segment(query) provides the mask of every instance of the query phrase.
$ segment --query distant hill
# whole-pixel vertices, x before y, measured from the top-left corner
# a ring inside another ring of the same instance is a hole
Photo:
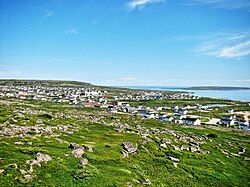
[[[183,88],[186,90],[250,90],[250,87],[237,87],[221,86],[197,86],[193,87]]]
[[[29,86],[38,86],[55,87],[74,87],[91,88],[95,88],[104,89],[108,91],[117,92],[130,92],[130,93],[144,90],[146,89],[134,89],[118,87],[104,86],[95,85],[90,83],[83,82],[77,81],[57,80],[31,80],[13,79],[0,79],[0,86],[16,86],[20,85]],[[161,90],[160,92],[162,92],[167,93],[168,91]],[[173,93],[172,91],[169,93]]]
[[[0,79],[0,85],[33,85],[50,86],[70,87],[84,87],[95,86],[91,84],[90,83],[74,81],[70,81],[52,80],[27,80],[9,79]]]

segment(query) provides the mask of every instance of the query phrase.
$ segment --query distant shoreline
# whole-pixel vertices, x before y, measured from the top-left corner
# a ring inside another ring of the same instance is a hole
[[[150,89],[152,90],[157,89],[155,90],[161,89],[168,90],[166,89],[177,90],[185,90],[189,92],[189,91],[196,90],[212,90],[225,91],[242,90],[250,90],[250,87],[237,87],[221,86],[202,86],[186,87],[176,87],[160,86],[118,86],[118,88],[125,88],[142,89]]]
[[[121,88],[140,89],[149,89],[153,90],[155,89],[157,90],[162,89],[167,90],[165,89],[178,90],[187,90],[188,92],[194,90],[219,90],[223,91],[242,90],[250,90],[250,87],[224,86],[194,86],[190,87],[184,86],[107,86],[103,85],[100,87],[106,87]],[[101,85],[96,85],[88,82],[69,80],[49,80],[31,79],[4,79],[0,78],[0,83],[7,82],[11,82],[9,81],[16,82],[24,82],[29,83],[36,82],[47,83],[45,82],[64,83],[71,83],[82,85],[88,85],[99,86]]]
[[[213,86],[185,87],[181,87],[153,86],[124,86],[123,88],[137,89],[142,90],[150,90],[154,91],[158,90],[163,91],[169,91],[176,92],[189,93],[197,96],[204,97],[220,99],[224,99],[233,100],[237,101],[250,102],[250,88],[244,87],[225,87]],[[123,87],[118,87],[121,88]]]
[[[221,86],[196,86],[194,87],[182,88],[180,89],[191,90],[221,90],[225,91],[229,90],[227,91],[236,90],[250,90],[250,87],[237,87]]]

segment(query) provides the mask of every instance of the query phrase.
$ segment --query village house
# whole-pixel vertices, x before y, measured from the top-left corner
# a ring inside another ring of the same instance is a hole
[[[125,102],[117,102],[117,106],[125,106],[129,107],[130,106],[129,103]]]
[[[220,125],[228,127],[235,124],[235,116],[224,116],[224,118],[223,116],[219,122],[219,124],[222,124]]]
[[[173,110],[174,113],[177,114],[186,115],[188,112],[189,111],[184,108],[180,108],[177,106],[175,106]]]
[[[241,129],[245,131],[250,131],[250,126],[248,125],[239,125],[239,129]]]
[[[116,108],[113,106],[108,106],[108,112],[111,113],[117,113],[118,112]]]
[[[249,126],[249,121],[243,120],[238,120],[237,119],[236,124],[241,125]]]
[[[159,114],[158,114],[157,118],[162,120],[163,119],[167,117],[167,114],[161,113]]]
[[[156,118],[156,114],[153,112],[148,112],[143,116],[146,118],[152,119]]]
[[[165,122],[173,122],[174,120],[175,119],[171,116],[167,116],[161,119]]]
[[[182,124],[189,125],[201,125],[201,123],[200,119],[196,118],[185,117],[187,118],[183,118],[178,121]]]

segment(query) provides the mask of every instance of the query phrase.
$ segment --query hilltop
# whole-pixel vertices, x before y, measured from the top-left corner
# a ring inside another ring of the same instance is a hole
[[[66,87],[71,87],[69,86],[78,87],[86,87],[93,86],[93,87],[95,86],[89,83],[76,81],[71,81],[53,80],[31,80],[13,79],[0,79],[0,85],[14,85],[12,86],[21,85],[34,86],[38,85],[43,86],[48,86],[53,87],[51,86]]]

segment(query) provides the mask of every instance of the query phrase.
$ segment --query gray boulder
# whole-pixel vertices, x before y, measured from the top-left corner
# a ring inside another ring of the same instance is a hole
[[[122,145],[125,150],[129,153],[133,153],[137,151],[137,147],[135,146],[130,142],[123,142]]]
[[[71,153],[72,153],[73,156],[77,158],[81,158],[84,153],[84,148],[78,144],[76,143],[70,143],[69,148],[73,149]]]

